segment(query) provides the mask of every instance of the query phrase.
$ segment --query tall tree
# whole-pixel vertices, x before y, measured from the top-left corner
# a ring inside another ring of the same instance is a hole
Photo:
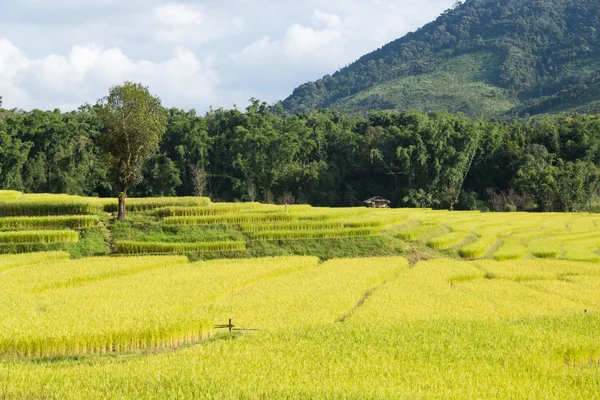
[[[100,144],[108,161],[109,175],[119,192],[118,220],[123,220],[125,216],[125,200],[129,189],[141,181],[144,164],[159,150],[160,139],[166,130],[166,113],[162,106],[159,98],[150,94],[148,88],[138,83],[126,82],[122,85],[118,85],[111,88],[108,96],[99,101],[99,109],[105,124],[105,134],[101,137]]]

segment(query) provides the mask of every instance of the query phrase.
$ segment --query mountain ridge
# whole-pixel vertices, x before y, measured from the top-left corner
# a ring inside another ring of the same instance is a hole
[[[447,11],[415,32],[409,33],[364,56],[333,74],[300,86],[281,104],[290,112],[302,112],[323,108],[332,108],[357,113],[365,113],[372,110],[395,110],[442,111],[461,112],[474,117],[522,116],[579,109],[595,113],[600,111],[600,96],[595,94],[600,78],[600,3],[595,0],[469,0]],[[579,104],[582,99],[588,99],[584,104]]]

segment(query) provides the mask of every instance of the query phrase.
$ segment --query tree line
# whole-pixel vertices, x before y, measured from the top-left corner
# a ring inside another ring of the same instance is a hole
[[[203,195],[219,201],[297,202],[325,206],[354,206],[374,194],[388,198],[394,207],[429,207],[443,209],[473,209],[563,211],[583,210],[596,196],[600,177],[600,118],[580,115],[570,117],[554,116],[514,122],[475,120],[459,114],[410,112],[402,113],[376,112],[364,118],[329,110],[290,115],[279,104],[274,106],[252,99],[246,109],[216,109],[199,116],[194,110],[163,109],[166,129],[154,154],[141,164],[139,184],[128,190],[130,196],[176,196]],[[106,104],[83,106],[72,112],[0,110],[0,188],[32,192],[63,193],[91,196],[118,196],[123,190],[111,176],[110,163],[106,162],[106,145],[101,142],[107,135]]]

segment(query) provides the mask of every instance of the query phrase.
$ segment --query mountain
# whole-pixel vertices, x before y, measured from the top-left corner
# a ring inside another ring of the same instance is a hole
[[[373,110],[405,110],[462,112],[473,117],[521,116],[565,112],[600,113],[600,0],[467,0],[446,11],[433,22],[386,45],[333,74],[300,86],[282,104],[290,112],[301,112],[323,108],[332,108],[358,113],[364,113]]]

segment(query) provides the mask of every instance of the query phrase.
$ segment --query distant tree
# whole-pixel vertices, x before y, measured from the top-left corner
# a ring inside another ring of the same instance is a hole
[[[166,113],[162,106],[159,98],[151,95],[147,87],[137,83],[125,82],[124,84],[112,87],[108,96],[99,101],[99,110],[105,124],[105,131],[99,143],[108,161],[109,175],[119,192],[118,220],[124,220],[126,211],[125,200],[129,189],[141,181],[144,165],[159,149],[160,138],[166,130]]]
[[[198,196],[205,196],[206,194],[208,182],[208,175],[205,170],[196,164],[190,167],[191,180],[194,188],[194,194]]]
[[[517,172],[513,185],[524,193],[532,196],[540,210],[545,212],[554,211],[556,206],[556,198],[558,190],[558,185],[556,180],[558,173],[555,163],[555,155],[551,153],[542,145],[535,144],[530,146],[521,167]]]

